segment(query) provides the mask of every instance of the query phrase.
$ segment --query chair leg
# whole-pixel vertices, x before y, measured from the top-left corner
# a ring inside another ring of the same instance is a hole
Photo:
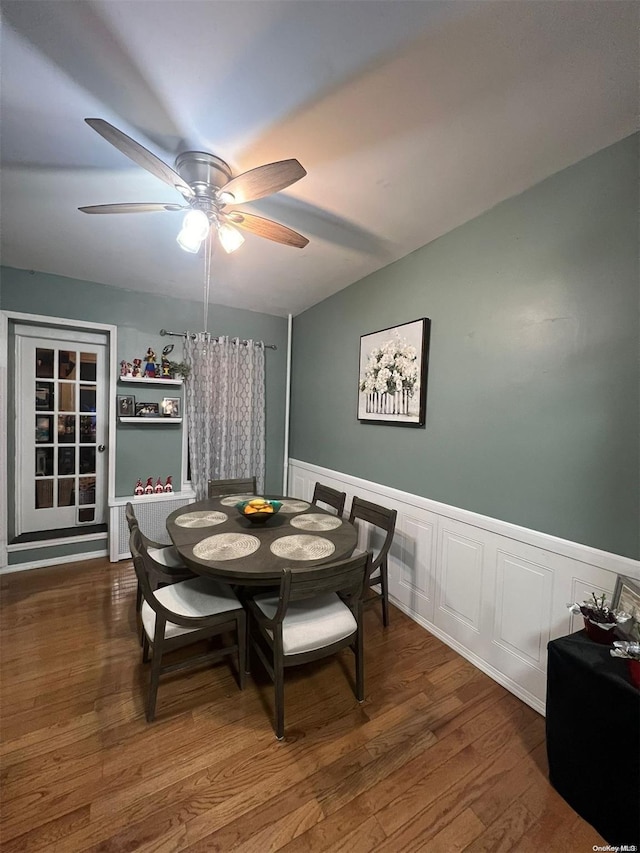
[[[149,663],[150,657],[150,646],[146,632],[142,627],[142,636],[141,640],[142,646],[142,660],[143,664]]]
[[[148,698],[147,701],[146,716],[147,722],[152,722],[155,718],[155,712],[160,673],[162,658],[162,652],[161,643],[154,643],[154,648],[151,663],[151,671]]]
[[[156,617],[151,665],[151,669],[149,689],[146,713],[147,722],[152,722],[155,717],[156,700],[159,682],[163,653],[163,644],[166,627],[166,621],[157,614]]]
[[[276,736],[278,740],[284,739],[284,669],[282,660],[276,660],[274,654],[274,682],[275,696]]]
[[[243,690],[245,685],[245,674],[247,671],[247,620],[245,612],[241,610],[238,614],[236,622],[236,626],[238,653],[238,678],[240,690]]]
[[[360,614],[359,625],[355,642],[354,652],[355,654],[355,667],[356,677],[355,681],[356,691],[356,697],[359,702],[363,702],[365,697],[364,688],[364,664],[363,641],[362,618],[362,614]]]
[[[388,590],[388,573],[386,559],[385,562],[381,565],[380,570],[381,595],[382,601],[383,625],[384,627],[388,627],[389,623],[389,613]]]

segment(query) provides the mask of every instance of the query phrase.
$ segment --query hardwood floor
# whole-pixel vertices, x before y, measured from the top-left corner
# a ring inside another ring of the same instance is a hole
[[[2,670],[2,802],[0,839],[3,853],[42,851],[48,853],[148,851],[305,851],[428,851],[432,853],[459,851],[586,851],[606,842],[557,795],[547,782],[543,718],[394,608],[386,632],[376,609],[366,612],[366,701],[359,706],[351,689],[352,653],[289,672],[286,684],[286,741],[276,741],[271,724],[273,690],[257,664],[244,692],[239,691],[227,663],[166,678],[160,683],[156,723],[146,724],[142,705],[149,670],[143,666],[134,628],[135,579],[131,564],[93,561],[2,576]]]

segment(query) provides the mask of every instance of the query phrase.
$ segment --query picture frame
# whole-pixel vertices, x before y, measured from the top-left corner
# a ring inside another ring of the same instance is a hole
[[[35,441],[36,444],[47,443],[53,443],[53,417],[50,415],[36,416]]]
[[[160,417],[159,405],[157,402],[135,402],[135,417]]]
[[[177,418],[181,417],[181,397],[166,397],[162,399],[161,408],[161,412],[164,417]]]
[[[53,383],[49,382],[36,381],[35,398],[35,407],[37,411],[52,411],[54,407],[53,404]]]
[[[422,318],[360,336],[358,387],[358,401],[357,418],[362,423],[368,423],[401,426],[424,427],[426,422],[426,399],[431,322],[429,318]]]
[[[136,416],[135,395],[117,395],[117,402],[118,416],[123,417],[132,417]]]
[[[630,577],[618,575],[612,598],[611,609],[624,611],[634,618],[636,621],[640,621],[640,581]]]

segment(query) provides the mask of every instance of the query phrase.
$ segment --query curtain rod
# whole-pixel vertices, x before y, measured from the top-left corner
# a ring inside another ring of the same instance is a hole
[[[184,332],[176,332],[167,330],[163,328],[159,331],[160,336],[172,336],[186,338],[188,333]],[[265,349],[270,349],[277,350],[277,346],[272,344],[264,344]],[[238,343],[245,346],[250,342],[247,340],[238,340]],[[195,333],[191,333],[191,336],[194,340],[196,337]],[[259,345],[256,341],[255,345]]]

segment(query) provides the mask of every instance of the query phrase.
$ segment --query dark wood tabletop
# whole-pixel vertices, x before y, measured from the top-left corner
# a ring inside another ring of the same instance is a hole
[[[253,523],[236,509],[235,503],[242,501],[242,496],[208,499],[181,507],[168,516],[166,524],[169,535],[184,562],[192,571],[244,585],[275,585],[279,583],[281,570],[286,567],[306,568],[336,561],[351,555],[357,543],[357,532],[354,525],[316,506],[294,498],[274,496],[264,496],[271,499],[283,501],[282,510],[262,524]],[[298,553],[301,547],[305,552],[305,559],[295,559],[292,555]],[[312,518],[294,521],[304,515],[324,517],[324,521]],[[313,529],[315,524],[321,527],[326,524],[337,524],[331,529]],[[296,540],[284,538],[296,536]]]

